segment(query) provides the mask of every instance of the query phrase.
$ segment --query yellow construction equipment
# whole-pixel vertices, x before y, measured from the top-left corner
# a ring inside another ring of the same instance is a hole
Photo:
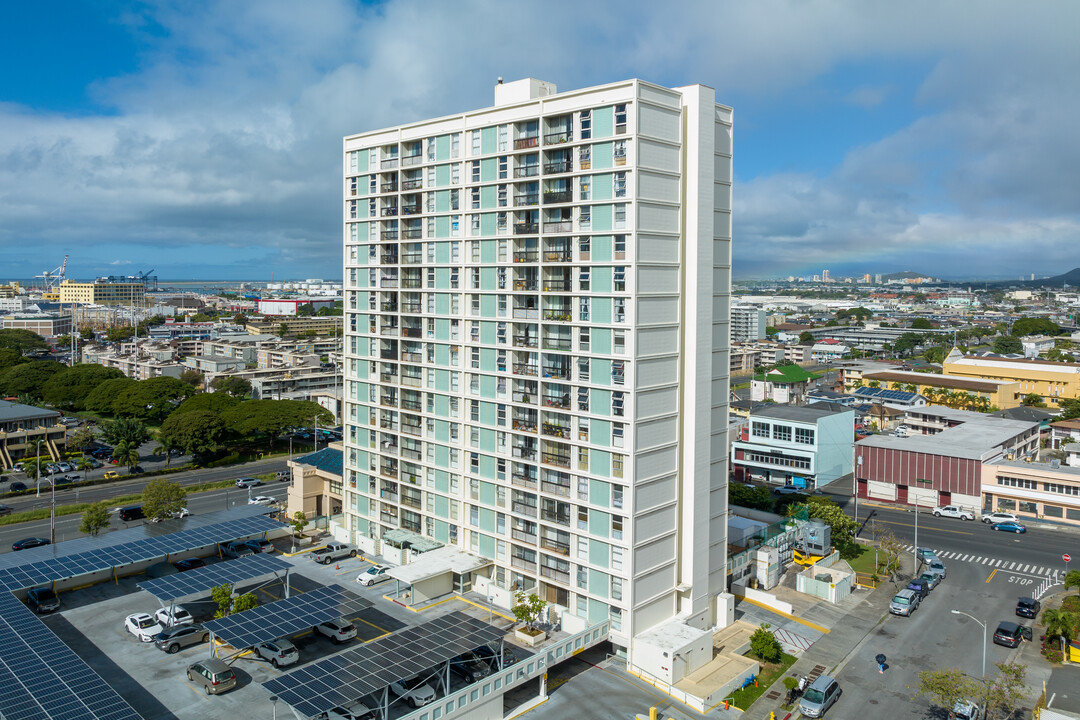
[[[793,562],[802,566],[809,567],[822,560],[825,556],[811,554],[798,549],[793,549]]]

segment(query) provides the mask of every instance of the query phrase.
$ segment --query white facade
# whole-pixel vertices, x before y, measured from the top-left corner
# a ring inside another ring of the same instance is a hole
[[[766,314],[764,309],[754,307],[734,306],[731,310],[731,338],[733,342],[751,342],[766,339]]]
[[[700,628],[715,624],[715,597],[726,589],[728,349],[729,345],[732,110],[715,103],[713,90],[702,85],[671,89],[635,80],[558,94],[551,83],[528,80],[497,86],[495,107],[344,138],[345,346],[345,526],[354,538],[376,538],[401,527],[490,558],[495,588],[528,590],[590,623],[612,619],[612,641],[628,647],[634,635],[679,615]]]

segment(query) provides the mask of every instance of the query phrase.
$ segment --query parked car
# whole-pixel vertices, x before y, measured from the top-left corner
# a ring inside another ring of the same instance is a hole
[[[1009,647],[1014,648],[1020,645],[1024,635],[1021,625],[1008,621],[1002,621],[994,632],[993,639],[993,643]]]
[[[926,583],[929,590],[933,590],[940,583],[943,576],[932,572],[923,572],[917,579],[924,581]]]
[[[26,538],[12,543],[12,550],[17,551],[48,545],[50,544],[50,540],[42,538]]]
[[[988,524],[1002,522],[1019,522],[1019,518],[1015,515],[1011,513],[1001,512],[992,512],[982,515],[982,522]]]
[[[316,720],[374,720],[375,716],[374,712],[361,702],[358,702],[347,706],[338,706],[321,714],[316,716]]]
[[[74,469],[70,463],[66,461],[62,461],[56,465],[58,471],[66,473],[70,472]]]
[[[324,546],[313,551],[310,555],[311,559],[318,563],[324,564],[328,564],[333,561],[347,557],[355,557],[357,552],[355,547],[346,543],[334,542],[330,542]]]
[[[119,508],[119,518],[123,521],[132,521],[146,518],[141,505],[132,505]]]
[[[792,485],[785,485],[783,486],[772,488],[772,494],[782,495],[805,494],[809,493],[806,488],[802,488]]]
[[[326,636],[336,643],[342,643],[356,638],[357,634],[356,627],[350,622],[342,617],[336,620],[325,621],[313,627],[313,632]]]
[[[262,486],[263,482],[257,478],[247,477],[236,479],[236,486],[240,488],[249,488]]]
[[[928,548],[917,548],[917,554],[918,558],[923,561],[928,563],[939,559],[935,551]]]
[[[205,561],[199,558],[189,558],[174,563],[174,565],[180,572],[184,572],[206,566]]]
[[[277,500],[272,497],[259,495],[261,496],[255,496],[248,500],[248,504],[255,505],[269,506],[277,504]]]
[[[243,541],[234,541],[220,546],[223,555],[232,558],[239,558],[254,554],[254,550]]]
[[[949,714],[949,720],[985,720],[985,710],[976,703],[969,700],[958,700],[954,705],[953,711]]]
[[[59,599],[55,592],[49,587],[38,587],[30,590],[28,594],[27,601],[29,607],[39,614],[57,611],[60,607]]]
[[[468,683],[471,683],[488,676],[491,672],[489,665],[478,657],[475,653],[468,651],[455,657],[450,660],[450,670]]]
[[[103,478],[107,480],[111,479],[115,479],[119,478],[119,473],[113,470],[109,470],[104,473]]]
[[[946,578],[946,566],[939,560],[935,559],[927,563],[927,569],[923,572],[929,572],[936,575],[939,575],[942,580]]]
[[[818,676],[805,691],[799,703],[799,710],[803,716],[814,718],[821,717],[836,701],[842,693],[837,681],[824,674]]]
[[[956,505],[936,506],[931,513],[936,517],[949,517],[969,521],[973,521],[975,518],[974,512],[962,508]]]
[[[391,567],[387,565],[373,565],[357,576],[356,582],[365,586],[371,586],[391,579],[387,572]]]
[[[1020,597],[1016,606],[1015,614],[1020,617],[1035,619],[1041,608],[1041,602],[1032,597]]]
[[[163,627],[167,628],[179,625],[187,625],[194,624],[194,617],[182,606],[176,605],[170,608],[161,608],[156,612],[154,617]]]
[[[29,490],[26,484],[20,481],[16,481],[9,484],[9,492],[17,492]]]
[[[253,539],[244,542],[250,547],[254,553],[272,553],[275,549],[274,545],[269,541],[265,539]]]
[[[255,651],[258,656],[268,661],[276,668],[295,664],[299,659],[299,652],[295,645],[289,640],[284,638],[280,638],[276,640],[261,643],[255,647]]]
[[[907,616],[910,616],[920,603],[921,597],[918,593],[910,589],[904,589],[897,593],[890,602],[889,610],[891,614]]]
[[[920,579],[912,579],[906,587],[920,595],[920,600],[925,598],[929,593],[929,585]]]
[[[155,637],[155,646],[165,652],[173,654],[186,647],[207,642],[209,635],[209,631],[199,624],[190,624],[186,625],[179,625],[164,630]]]
[[[517,663],[518,659],[510,646],[504,643],[502,653],[502,664],[501,668],[497,665],[498,655],[496,650],[487,645],[481,646],[472,651],[481,659],[485,661],[493,670],[505,668]]]
[[[196,685],[201,686],[205,694],[218,694],[228,691],[236,686],[236,676],[234,670],[223,661],[217,658],[210,658],[190,665],[186,672],[188,680]]]
[[[413,709],[421,707],[433,701],[436,695],[435,690],[421,677],[416,677],[406,680],[400,680],[390,684],[389,689],[395,696],[403,698]]]
[[[0,504],[0,516],[4,516],[9,515],[13,512],[10,506],[4,504]]]
[[[125,622],[125,629],[132,634],[142,642],[152,642],[158,634],[162,632],[164,628],[150,615],[146,613],[135,613],[126,617]]]
[[[991,529],[997,531],[1006,531],[1021,534],[1026,532],[1026,527],[1019,522],[1007,521],[993,523],[991,525]]]

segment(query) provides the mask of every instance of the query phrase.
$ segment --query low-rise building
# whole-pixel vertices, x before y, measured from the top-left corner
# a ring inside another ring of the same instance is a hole
[[[279,333],[283,325],[287,334],[304,336],[310,333],[326,336],[341,337],[343,330],[343,316],[261,316],[247,319],[246,328],[249,333],[258,334]]]
[[[915,392],[885,388],[859,387],[852,394],[858,403],[867,403],[878,404],[902,410],[917,407],[925,407],[928,403],[927,398]]]
[[[830,339],[826,339],[814,343],[811,347],[811,359],[816,362],[827,363],[837,361],[850,355],[852,351],[850,347],[838,341]]]
[[[112,306],[122,305],[135,306],[145,304],[146,284],[144,280],[135,278],[98,278],[92,282],[82,283],[64,279],[57,287],[58,301],[65,304],[78,303]]]
[[[781,404],[798,404],[804,401],[809,382],[814,377],[811,373],[795,365],[783,365],[771,369],[764,373],[756,375],[751,382],[751,390],[750,399],[758,402],[769,400]]]
[[[72,316],[64,314],[43,313],[39,314],[19,314],[0,316],[0,326],[4,329],[21,329],[33,332],[44,337],[56,337],[64,335],[69,335],[72,331]]]
[[[1033,393],[1041,396],[1048,407],[1057,407],[1062,399],[1080,399],[1080,363],[1061,362],[1021,358],[1007,358],[992,356],[964,355],[955,347],[944,360],[943,370],[947,375],[984,380],[996,380],[1016,383],[1018,398]]]
[[[1043,518],[1080,525],[1080,468],[1057,462],[1043,463],[1004,460],[984,466],[982,476],[983,512],[996,511],[1013,513],[1023,518]]]
[[[1080,442],[1080,419],[1069,419],[1055,422],[1050,425],[1050,446],[1054,449],[1060,449],[1063,445],[1074,442]]]
[[[1011,420],[980,413],[941,407],[924,407],[907,410],[903,421],[907,436],[874,435],[861,439],[855,445],[858,496],[884,501],[928,507],[955,504],[975,509],[982,506],[982,479],[984,466],[1033,454],[1037,451],[1039,442],[1039,423]]]
[[[328,447],[288,461],[292,480],[287,497],[287,510],[290,517],[301,510],[310,521],[321,516],[334,518],[342,514],[343,497],[343,445],[339,442],[332,442]],[[355,492],[355,482],[352,487]]]
[[[26,457],[37,457],[40,449],[41,455],[47,455],[54,460],[60,460],[66,448],[66,426],[59,421],[61,416],[59,412],[14,402],[0,401],[0,468],[11,469],[15,463]]]
[[[964,407],[976,410],[1005,409],[1016,407],[1021,404],[1022,398],[1019,382],[996,379],[979,379],[942,374],[897,370],[887,370],[876,372],[863,372],[859,381],[866,387],[872,387],[875,382],[878,387],[893,389],[897,388],[924,396],[930,405],[952,407]]]
[[[81,361],[119,369],[125,376],[138,380],[164,376],[178,378],[186,368],[177,358],[176,349],[165,343],[156,343],[148,342],[138,344],[136,352],[136,343],[130,342],[118,346],[86,345],[81,350]]]
[[[771,405],[751,411],[748,426],[732,445],[732,463],[736,476],[750,477],[771,483],[786,484],[803,480],[810,488],[828,484],[852,472],[855,413],[852,409],[829,403],[816,403],[807,406]]]
[[[256,308],[259,313],[265,315],[288,316],[296,316],[301,305],[310,305],[316,311],[324,307],[333,308],[336,301],[333,297],[301,297],[299,298],[264,298],[256,301]]]

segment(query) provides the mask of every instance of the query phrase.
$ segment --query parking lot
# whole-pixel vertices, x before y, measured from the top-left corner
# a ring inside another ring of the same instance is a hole
[[[465,608],[478,611],[461,602],[448,602],[419,614],[381,597],[389,584],[364,587],[355,582],[355,577],[372,563],[354,557],[324,566],[310,561],[305,553],[292,557],[282,557],[296,568],[289,572],[289,589],[292,596],[336,583],[374,603],[349,619],[357,629],[357,638],[339,645],[309,629],[289,637],[299,650],[300,659],[296,664],[278,669],[249,651],[240,652],[223,645],[217,655],[231,665],[237,676],[237,688],[220,695],[206,696],[198,685],[186,679],[186,670],[192,663],[210,656],[208,643],[199,643],[170,654],[136,638],[123,627],[126,616],[135,613],[153,613],[161,606],[151,594],[135,587],[147,577],[141,574],[60,594],[62,609],[42,619],[68,645],[98,671],[105,680],[122,694],[145,719],[193,718],[232,720],[272,713],[270,694],[260,684],[273,678],[352,647],[384,636],[406,626],[425,622],[440,614]],[[243,583],[234,589],[238,593],[253,592],[262,606],[285,597],[282,579],[273,580]],[[212,618],[216,607],[207,595],[181,604],[201,623]],[[391,718],[412,711],[400,700],[392,706]],[[452,674],[451,690],[463,687],[465,683]],[[529,655],[526,651],[514,648],[519,659]],[[208,564],[220,561],[207,557]]]

